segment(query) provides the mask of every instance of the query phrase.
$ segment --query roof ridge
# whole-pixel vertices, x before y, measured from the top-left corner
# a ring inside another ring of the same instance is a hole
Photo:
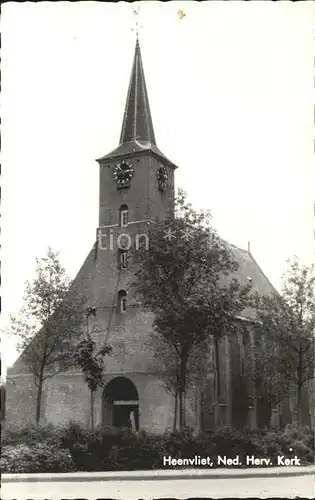
[[[223,238],[221,238],[222,241],[228,245],[237,249],[250,255],[252,254],[249,251],[238,246],[233,243],[232,243],[227,240]]]

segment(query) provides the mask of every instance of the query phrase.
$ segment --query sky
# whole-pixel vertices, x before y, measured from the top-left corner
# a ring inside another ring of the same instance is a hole
[[[315,261],[314,82],[314,42],[315,2],[149,2],[141,2],[139,37],[157,144],[166,156],[179,166],[176,172],[176,186],[185,189],[194,207],[211,209],[214,224],[223,238],[246,250],[249,240],[251,252],[277,289],[288,259],[297,254],[306,265]],[[70,277],[74,278],[94,242],[98,220],[98,164],[94,161],[118,145],[135,44],[135,17],[131,11],[137,4],[101,2],[56,2],[20,3],[8,2],[2,8],[2,196],[2,256],[2,326],[6,327],[10,315],[20,310],[26,280],[34,278],[35,258],[44,256],[48,246],[60,252],[60,258]],[[17,358],[13,340],[2,336],[3,371]],[[181,8],[186,16],[177,16]]]

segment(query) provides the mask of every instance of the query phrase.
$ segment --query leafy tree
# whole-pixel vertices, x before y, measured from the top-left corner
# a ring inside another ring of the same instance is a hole
[[[61,371],[65,371],[72,365],[74,358],[74,343],[79,337],[84,319],[83,308],[84,300],[77,289],[71,283],[60,263],[58,255],[49,248],[46,257],[36,260],[36,275],[33,281],[27,282],[24,297],[24,302],[19,314],[10,318],[10,324],[6,334],[15,336],[18,341],[18,349],[21,353],[20,360],[27,369],[32,373],[37,390],[36,413],[36,423],[40,421],[41,404],[44,381],[54,376]]]
[[[298,423],[301,423],[302,411],[302,391],[308,382],[314,378],[315,357],[314,348],[315,318],[315,281],[314,266],[309,267],[302,264],[295,258],[288,262],[288,268],[282,278],[282,290],[280,295],[274,294],[268,297],[255,297],[255,302],[262,330],[267,340],[267,349],[258,353],[258,367],[266,362],[271,371],[265,374],[267,378],[265,384],[270,386],[269,394],[273,396],[274,401],[286,395],[292,385],[296,388],[298,416]]]
[[[87,337],[79,342],[76,349],[75,358],[75,363],[82,371],[84,375],[86,383],[90,391],[90,408],[91,428],[94,429],[94,396],[96,391],[103,383],[103,377],[104,357],[112,352],[112,347],[105,343],[97,352],[96,349],[96,344],[91,337],[89,330],[89,318],[92,316],[96,316],[96,309],[93,307],[88,307],[86,312],[87,330]]]
[[[219,356],[218,343],[220,338],[234,329],[234,317],[244,309],[250,287],[242,287],[231,275],[238,267],[228,247],[219,237],[211,226],[209,211],[195,211],[187,201],[186,193],[179,191],[175,201],[175,211],[162,221],[156,220],[154,224],[148,225],[149,251],[142,247],[133,251],[133,262],[136,279],[133,284],[136,296],[138,295],[144,307],[153,312],[155,316],[153,324],[156,334],[162,338],[166,345],[173,349],[178,362],[176,373],[177,381],[176,389],[179,400],[179,420],[180,430],[185,426],[185,413],[184,402],[187,385],[187,371],[192,352],[211,336],[215,339],[216,349],[217,367],[219,371]],[[217,376],[218,383],[217,392],[220,400],[220,382]],[[171,370],[174,374],[174,365],[172,361]],[[165,357],[165,365],[170,361]],[[166,357],[170,353],[165,349]]]
[[[179,373],[179,358],[177,353],[172,344],[157,332],[153,332],[148,341],[148,344],[153,351],[153,361],[155,370],[162,382],[165,390],[174,397],[173,433],[177,430],[178,420],[178,393],[180,384]],[[186,369],[186,390],[190,387],[198,386],[202,386],[202,382],[205,371],[210,366],[205,367],[205,363],[209,349],[209,344],[205,341],[191,350]]]
[[[257,403],[257,408],[260,424],[265,427],[270,428],[271,422],[272,410],[282,401],[289,396],[289,382],[282,371],[279,368],[279,359],[282,355],[276,346],[275,339],[269,336],[260,328],[256,328],[255,343],[255,350],[250,352],[245,369],[246,377],[254,384]]]
[[[174,406],[173,429],[174,433],[176,431],[178,418],[178,397],[179,375],[179,363],[177,354],[172,345],[162,336],[153,331],[153,333],[148,340],[147,344],[153,349],[153,363],[157,374],[162,381],[165,390],[174,397]]]

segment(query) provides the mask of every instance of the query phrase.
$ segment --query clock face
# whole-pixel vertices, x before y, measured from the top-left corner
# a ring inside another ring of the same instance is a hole
[[[134,170],[132,166],[129,162],[125,161],[120,162],[116,164],[116,165],[113,171],[113,176],[114,180],[119,187],[128,187],[133,176]]]
[[[169,184],[169,177],[168,172],[166,167],[162,165],[158,169],[157,174],[159,189],[161,190],[165,190]]]

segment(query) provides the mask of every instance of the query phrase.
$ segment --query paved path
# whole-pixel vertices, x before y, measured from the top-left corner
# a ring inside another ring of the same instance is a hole
[[[2,482],[14,482],[55,481],[59,482],[68,481],[74,482],[89,481],[138,480],[151,480],[180,479],[194,479],[205,478],[218,479],[258,477],[291,476],[298,476],[310,474],[315,478],[315,466],[285,466],[283,467],[276,467],[264,468],[260,467],[246,468],[227,468],[213,469],[205,468],[199,469],[195,468],[191,469],[174,469],[170,470],[164,469],[160,469],[141,471],[125,471],[103,472],[90,472],[58,473],[54,474],[44,473],[22,474],[2,474]]]
[[[85,481],[79,482],[63,482],[3,483],[1,489],[1,500],[11,500],[15,498],[19,500],[34,499],[48,499],[53,500],[81,498],[87,499],[108,498],[126,500],[150,500],[160,498],[168,498],[187,499],[193,497],[228,498],[243,498],[254,497],[267,498],[274,497],[293,498],[297,497],[314,498],[315,494],[314,477],[309,476],[258,478],[211,479],[184,480],[180,479],[135,481],[101,481],[89,482]]]
[[[167,477],[151,479],[148,472],[141,479],[135,480],[127,479],[126,474],[120,479],[114,479],[104,475],[103,479],[89,473],[72,475],[66,481],[59,477],[52,481],[50,477],[37,477],[36,481],[27,482],[23,481],[14,481],[13,475],[5,475],[2,482],[1,493],[2,500],[11,500],[15,498],[19,500],[25,500],[31,498],[35,500],[47,498],[51,500],[82,498],[86,499],[107,498],[126,500],[150,500],[158,498],[167,498],[188,499],[189,497],[232,498],[258,497],[263,498],[275,497],[292,498],[297,496],[307,498],[315,498],[315,481],[314,474],[294,475],[274,475],[264,476],[261,469],[259,477],[251,475],[245,478],[240,475],[241,471],[236,471],[234,475],[227,476],[227,471],[218,479],[215,475],[211,478],[195,474],[193,479],[180,479],[174,475],[174,471],[162,471],[166,472],[173,472]],[[265,473],[270,470],[264,469]]]

